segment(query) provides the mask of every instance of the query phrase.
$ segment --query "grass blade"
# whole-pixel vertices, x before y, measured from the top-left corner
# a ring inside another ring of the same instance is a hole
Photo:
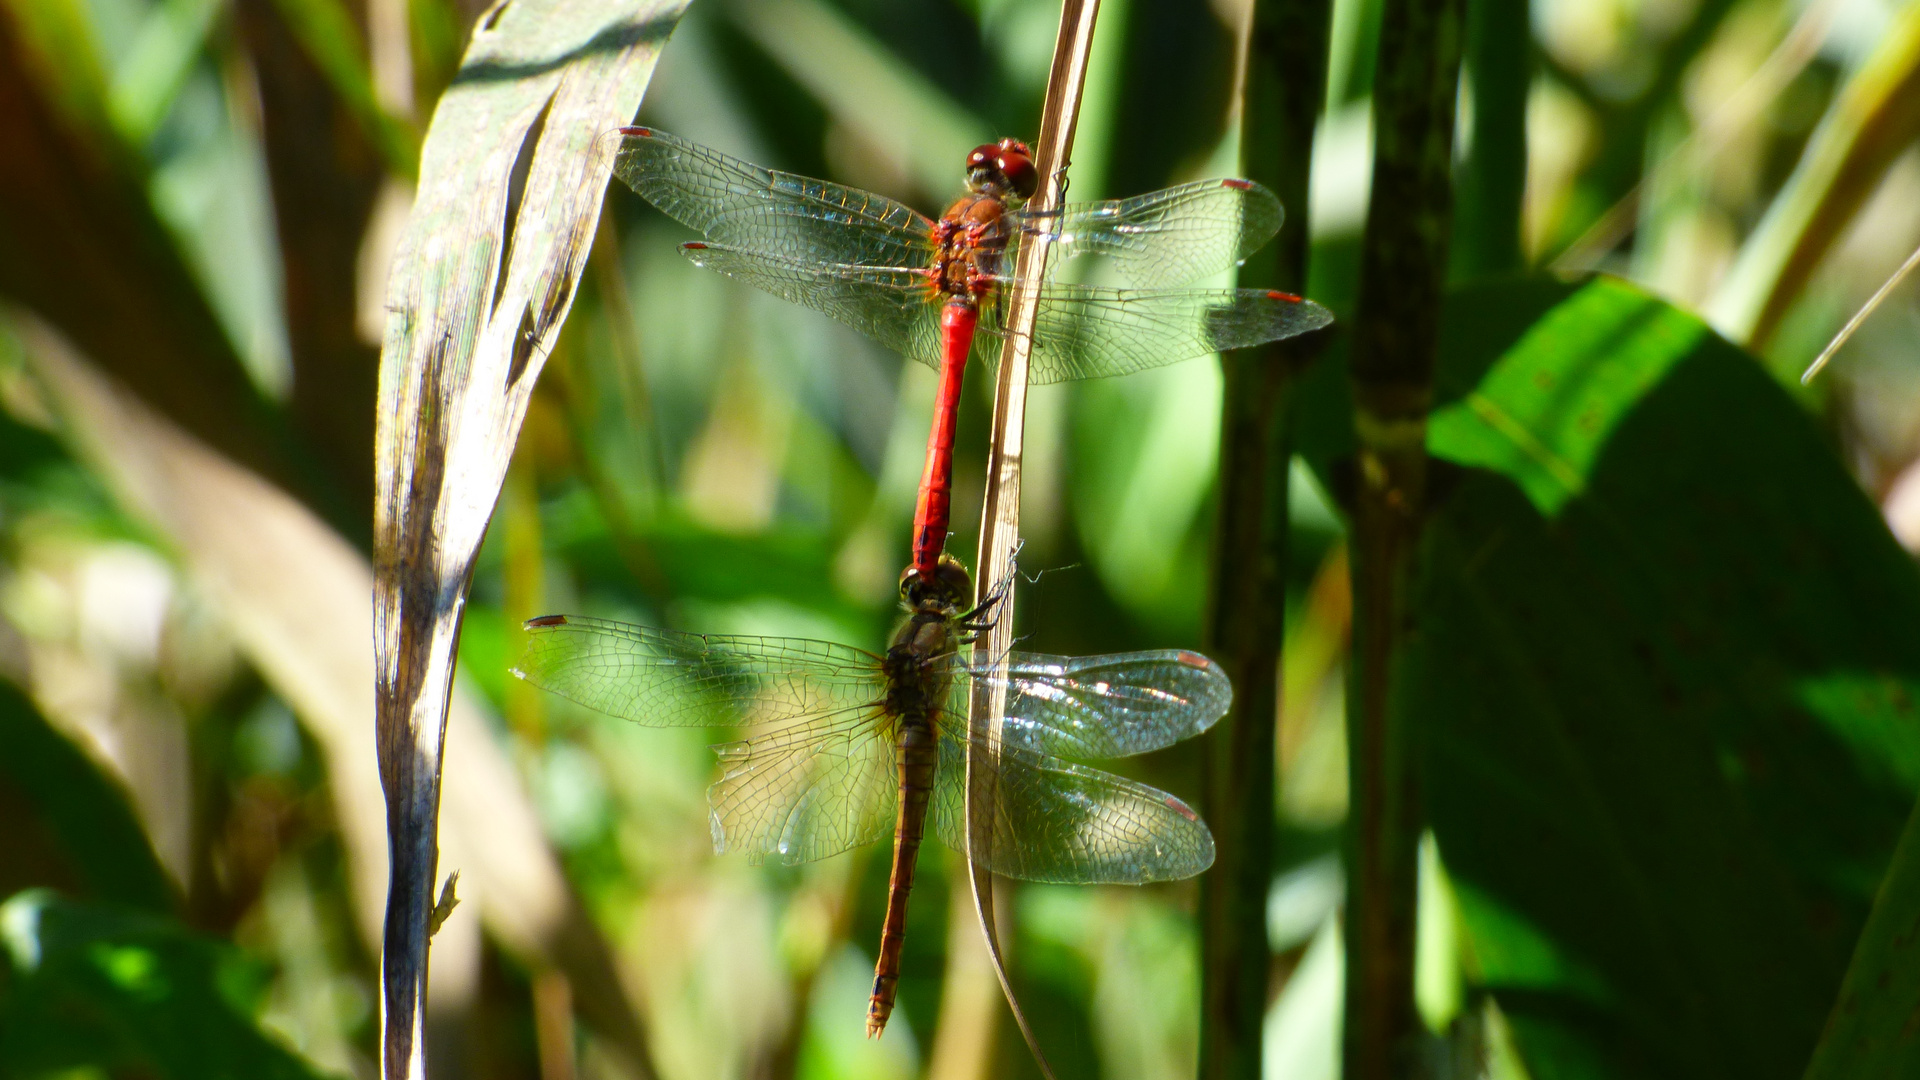
[[[144,167],[116,136],[106,116],[104,79],[84,59],[86,38],[77,29],[29,25],[24,19],[35,12],[55,23],[56,5],[0,6],[0,161],[0,207],[5,207],[0,246],[0,292],[30,308],[162,412],[219,450],[285,487],[338,523],[346,516],[335,496],[306,466],[281,413],[258,392],[203,291],[146,193]]]
[[[1823,369],[1842,346],[1850,339],[1861,324],[1883,303],[1886,298],[1916,267],[1920,267],[1920,248],[1916,248],[1905,261],[1849,320],[1809,366],[1801,377],[1802,385],[1806,384]]]
[[[261,143],[269,181],[286,297],[287,336],[293,377],[286,410],[351,515],[346,523],[357,546],[369,544],[373,493],[373,400],[378,360],[377,347],[363,338],[357,324],[357,282],[361,242],[385,177],[371,143],[354,123],[350,103],[316,66],[275,4],[249,3],[234,7],[235,27],[251,58],[259,97]],[[314,140],[315,129],[338,132],[334,138]]]
[[[1450,256],[1456,281],[1520,272],[1524,266],[1521,232],[1527,168],[1526,112],[1529,88],[1533,80],[1533,42],[1529,8],[1525,0],[1469,0],[1465,46],[1472,90],[1470,149],[1459,175],[1456,239]]]
[[[920,189],[938,199],[950,193],[955,173],[956,148],[992,140],[991,126],[957,102],[931,80],[904,63],[834,7],[815,0],[732,0],[725,10],[739,28],[779,63],[838,119],[858,131],[864,143],[885,156],[891,169],[912,179]],[[900,132],[917,133],[910,141],[899,138]]]

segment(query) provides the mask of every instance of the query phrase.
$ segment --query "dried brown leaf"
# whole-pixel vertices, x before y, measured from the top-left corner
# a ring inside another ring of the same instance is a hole
[[[451,679],[467,583],[539,371],[569,308],[595,226],[617,141],[601,137],[633,117],[660,50],[684,8],[683,0],[620,3],[502,0],[478,22],[464,63],[438,105],[423,148],[420,188],[388,289],[390,315],[382,357],[376,445],[375,601],[376,699],[379,754],[393,861],[383,947],[383,1076],[390,1078],[424,1076],[422,1033],[429,917],[437,871],[436,822]]]

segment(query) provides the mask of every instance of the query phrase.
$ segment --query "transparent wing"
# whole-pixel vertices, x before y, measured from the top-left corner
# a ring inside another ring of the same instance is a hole
[[[515,674],[528,682],[593,709],[653,727],[718,727],[783,724],[872,705],[885,698],[885,682],[879,657],[859,649],[804,639],[693,634],[575,616],[550,616],[527,623],[527,646]]]
[[[886,838],[895,826],[898,783],[893,747],[885,738],[877,709],[857,709],[767,731],[753,738],[716,747],[724,772],[708,791],[715,853],[745,852],[754,863],[770,858],[789,865],[816,860]]]
[[[1040,287],[1029,382],[1039,384],[1128,374],[1209,354],[1285,338],[1330,324],[1332,315],[1317,304],[1276,292],[1258,290],[1118,289],[1051,282]],[[888,348],[937,368],[941,358],[940,299],[923,275],[912,270],[856,265],[817,265],[717,244],[688,244],[681,248],[691,261],[837,319]],[[996,292],[983,307],[972,357],[990,370],[997,362],[1005,334],[1004,305]]]
[[[1147,287],[1179,285],[1236,265],[1275,236],[1284,218],[1280,202],[1270,190],[1252,181],[1215,179],[1186,184],[1126,199],[1064,205],[1058,212],[1019,213],[1021,237],[1049,236],[1052,243],[1049,265],[1054,267],[1074,256],[1092,253],[1110,258],[1127,282]]]
[[[931,221],[905,205],[873,193],[761,167],[650,128],[628,128],[616,155],[615,172],[628,186],[671,217],[705,234],[709,240],[807,262],[913,267],[927,265],[932,258]]]
[[[975,683],[1006,688],[1003,740],[1008,747],[1045,755],[1075,758],[1118,758],[1162,748],[1207,730],[1225,713],[1232,699],[1231,683],[1223,670],[1207,657],[1189,651],[1167,650],[1088,657],[1066,657],[1010,653],[1003,672],[991,669],[969,676]]]
[[[1317,304],[1282,293],[1262,290],[1154,289],[1121,289],[1050,282],[1042,286],[1038,300],[1028,382],[1038,384],[1130,374],[1229,349],[1244,348],[1290,337],[1330,324],[1332,314]],[[996,304],[982,312],[977,333],[996,359],[1005,330],[1005,304]]]
[[[997,755],[984,755],[980,761],[991,761],[992,823],[988,850],[974,854],[995,872],[1024,880],[1063,883],[1111,883],[1134,884],[1183,879],[1201,873],[1214,862],[1214,842],[1206,826],[1186,804],[1172,795],[1121,777],[1009,745]],[[940,724],[939,763],[930,810],[934,835],[954,850],[965,852],[965,734],[963,721]]]
[[[846,264],[814,264],[719,244],[685,244],[680,250],[690,261],[836,319],[888,348],[938,369],[941,359],[940,298],[934,291],[927,276],[911,270]]]
[[[886,690],[878,656],[856,649],[812,640],[692,634],[573,616],[551,616],[529,622],[527,650],[515,673],[527,681],[586,706],[653,727],[743,726],[750,737],[717,748],[724,774],[708,791],[716,852],[747,852],[755,862],[768,856],[790,864],[822,858],[886,836],[892,827],[897,797],[890,732],[882,707]]]

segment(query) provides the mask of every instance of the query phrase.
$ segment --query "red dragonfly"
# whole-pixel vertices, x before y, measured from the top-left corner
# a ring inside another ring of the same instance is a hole
[[[1047,239],[1056,265],[1079,254],[1103,255],[1135,287],[1123,289],[1045,281],[1037,293],[1029,378],[1035,384],[1120,375],[1289,337],[1329,324],[1330,312],[1297,296],[1272,290],[1174,288],[1235,264],[1274,236],[1284,215],[1272,191],[1243,178],[1200,181],[1126,199],[1076,204],[1038,213],[1020,209],[1039,180],[1027,146],[1012,138],[974,148],[966,158],[967,191],[936,221],[884,196],[750,164],[654,129],[629,126],[616,159],[616,172],[636,193],[707,238],[680,248],[692,261],[838,319],[880,343],[942,372],[914,524],[913,572],[932,575],[949,524],[952,453],[964,368],[972,356],[991,366],[1000,354],[1013,255],[1023,243]]]
[[[707,791],[715,852],[745,851],[751,861],[809,862],[892,836],[894,847],[888,902],[867,1021],[868,1036],[880,1035],[894,1006],[907,904],[919,849],[927,830],[956,851],[967,851],[965,764],[970,741],[993,794],[986,843],[974,849],[976,861],[1005,876],[1045,882],[1141,884],[1196,876],[1214,861],[1213,837],[1191,808],[1171,794],[1064,759],[1118,758],[1165,747],[1208,729],[1228,708],[1232,687],[1221,668],[1202,655],[1172,650],[1077,658],[1011,653],[999,665],[975,665],[960,649],[985,627],[996,598],[965,611],[972,585],[959,561],[942,554],[932,575],[902,574],[901,596],[908,615],[883,655],[817,640],[693,634],[559,614],[527,621],[527,650],[515,675],[585,706],[649,726],[746,728],[747,739],[715,747],[725,772]],[[976,686],[1005,692],[1005,721],[998,739],[984,746],[969,733],[968,692]]]

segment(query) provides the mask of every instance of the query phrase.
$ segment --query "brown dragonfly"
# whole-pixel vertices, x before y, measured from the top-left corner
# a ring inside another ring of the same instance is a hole
[[[892,836],[894,848],[888,903],[867,1022],[868,1036],[880,1035],[894,1006],[907,904],[919,849],[927,831],[957,851],[967,851],[965,762],[969,743],[968,692],[1005,691],[1005,722],[994,744],[976,747],[976,768],[990,769],[991,824],[973,853],[977,861],[1004,876],[1040,882],[1140,884],[1193,877],[1212,864],[1215,846],[1206,826],[1186,803],[1168,793],[1067,759],[1121,758],[1165,747],[1209,728],[1230,705],[1231,685],[1219,665],[1195,652],[1168,650],[1076,658],[1010,652],[998,665],[975,665],[959,649],[987,627],[994,599],[966,611],[971,581],[958,561],[943,555],[933,576],[903,573],[902,602],[908,613],[884,655],[815,640],[694,634],[559,614],[527,621],[528,647],[516,675],[590,708],[654,727],[739,727],[748,738],[716,747],[724,774],[708,791],[714,849],[792,864],[824,858]]]

